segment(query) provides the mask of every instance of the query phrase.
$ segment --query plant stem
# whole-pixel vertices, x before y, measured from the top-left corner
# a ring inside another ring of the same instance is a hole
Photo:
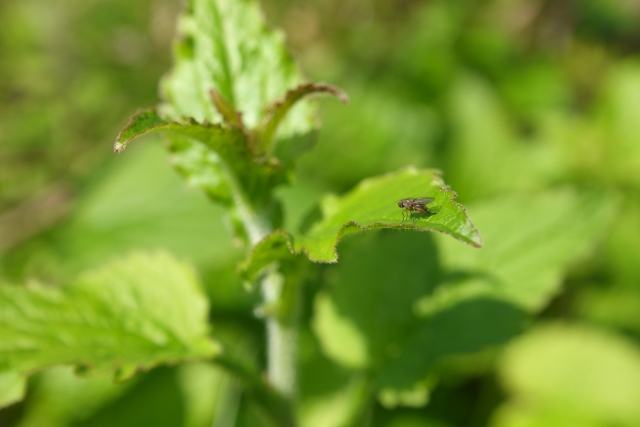
[[[268,377],[272,385],[283,394],[291,398],[295,396],[296,388],[297,344],[297,327],[294,313],[283,313],[284,316],[271,315],[267,318],[268,358]],[[285,311],[295,311],[295,307],[283,307],[287,305],[284,301],[284,277],[274,269],[266,275],[262,282],[262,287],[264,302],[267,307],[289,308]]]
[[[286,397],[293,398],[296,390],[297,328],[296,304],[289,304],[282,299],[287,297],[284,291],[284,277],[278,271],[277,263],[271,266],[260,284],[262,289],[264,307],[269,308],[266,320],[267,344],[267,372],[268,378],[273,387]],[[253,212],[241,197],[237,197],[236,203],[246,228],[252,248],[271,232],[272,226],[266,218]],[[272,312],[274,307],[277,313]]]
[[[297,348],[297,302],[298,286],[289,286],[291,292],[285,292],[284,277],[278,271],[278,263],[271,266],[260,284],[262,289],[264,307],[268,307],[266,323],[268,355],[267,364],[267,374],[269,381],[275,389],[288,398],[293,398],[296,390]],[[273,226],[268,219],[268,215],[258,213],[253,207],[235,176],[230,169],[225,170],[233,194],[235,205],[245,227],[252,249],[273,230]]]

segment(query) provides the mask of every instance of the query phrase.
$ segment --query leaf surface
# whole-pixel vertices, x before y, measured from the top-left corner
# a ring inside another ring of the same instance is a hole
[[[266,107],[277,101],[288,91],[302,83],[302,77],[296,65],[285,49],[284,34],[268,29],[257,2],[253,0],[192,0],[189,13],[184,15],[179,22],[179,31],[181,38],[175,50],[174,68],[162,83],[162,91],[166,102],[162,108],[163,114],[173,120],[192,118],[199,122],[221,123],[222,116],[216,109],[210,97],[211,90],[215,90],[239,112],[246,127],[256,128],[264,116]],[[307,132],[314,127],[313,106],[308,104],[298,104],[283,122],[279,134],[284,137]]]
[[[508,347],[499,367],[499,373],[505,387],[512,396],[500,409],[493,425],[501,427],[522,425],[523,419],[530,419],[526,425],[606,425],[635,426],[640,419],[640,408],[637,403],[640,392],[640,349],[634,342],[613,333],[576,325],[551,324],[537,328]]]
[[[438,262],[438,251],[430,235],[386,231],[362,236],[344,243],[344,254],[340,264],[329,268],[327,289],[316,296],[313,326],[325,354],[344,366],[373,373],[379,389],[405,391],[412,389],[416,383],[425,379],[435,364],[443,357],[477,351],[490,346],[500,345],[520,331],[527,316],[523,310],[509,303],[489,298],[480,298],[451,305],[426,318],[415,315],[414,302],[430,295],[440,286],[443,275]]]
[[[15,371],[5,371],[0,373],[0,408],[10,405],[23,399],[26,389],[26,378]]]
[[[437,171],[408,168],[401,171],[362,181],[357,187],[342,197],[329,196],[322,200],[320,216],[306,231],[289,233],[282,231],[276,231],[259,243],[250,256],[241,267],[247,277],[251,277],[267,265],[283,256],[285,242],[291,253],[304,252],[313,262],[335,262],[338,258],[336,247],[339,240],[347,234],[364,230],[385,228],[424,231],[437,231],[451,236],[473,247],[479,247],[483,244],[480,235],[467,216],[465,208],[454,201],[457,194],[447,187]],[[409,198],[430,197],[436,199],[428,206],[429,214],[412,213],[404,220],[402,209],[398,207],[398,200]]]
[[[467,295],[477,295],[482,294],[507,300],[530,310],[540,310],[559,289],[567,266],[572,262],[586,255],[611,224],[617,210],[618,200],[610,194],[598,192],[579,192],[568,189],[563,189],[532,195],[519,195],[503,197],[473,204],[474,221],[483,231],[484,246],[482,251],[473,251],[461,245],[454,245],[446,239],[438,238],[443,268],[449,272],[447,282],[432,299],[431,304],[438,304],[452,298],[457,300]]]
[[[208,305],[192,269],[163,253],[151,255],[138,253],[121,260],[114,261],[97,270],[82,275],[69,285],[58,288],[39,286],[28,287],[0,286],[0,369],[26,373],[55,365],[74,365],[100,371],[114,371],[117,377],[128,377],[138,369],[148,369],[158,364],[188,359],[210,358],[218,352],[218,345],[208,338]]]

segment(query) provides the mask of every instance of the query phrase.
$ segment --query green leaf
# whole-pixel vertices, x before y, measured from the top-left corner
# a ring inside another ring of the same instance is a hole
[[[314,94],[333,94],[346,102],[347,98],[342,91],[324,84],[303,84],[300,72],[286,52],[283,34],[267,30],[257,2],[253,0],[192,0],[179,25],[180,36],[175,51],[175,69],[163,80],[162,89],[165,101],[158,109],[139,112],[118,136],[114,146],[116,152],[122,152],[130,141],[142,135],[161,131],[169,134],[170,148],[177,169],[184,177],[204,190],[214,200],[228,207],[231,225],[240,240],[255,242],[265,235],[266,221],[277,222],[279,207],[272,197],[273,186],[288,180],[293,174],[293,159],[311,144],[308,136],[317,126],[315,106],[297,101]]]
[[[166,132],[185,139],[174,140],[171,148],[175,153],[185,148],[193,149],[191,140],[198,141],[208,150],[201,155],[217,156],[224,162],[224,166],[219,166],[216,171],[219,175],[218,179],[227,181],[227,185],[233,185],[233,180],[240,180],[245,191],[257,190],[261,184],[260,180],[267,181],[272,180],[279,169],[277,164],[261,159],[255,159],[250,149],[248,137],[240,128],[209,124],[199,124],[191,120],[185,124],[161,119],[154,109],[138,112],[117,138],[114,147],[114,152],[121,153],[132,140],[143,135],[159,132]],[[200,167],[192,167],[193,170],[200,170]],[[184,168],[188,167],[183,163]]]
[[[181,391],[177,370],[169,367],[161,367],[144,374],[127,389],[126,393],[108,401],[91,413],[84,414],[76,408],[76,419],[72,418],[60,426],[97,427],[108,427],[112,426],[133,427],[144,425],[162,427],[185,426],[186,416],[187,416],[184,396]],[[77,398],[76,402],[82,402],[82,398]]]
[[[501,345],[521,332],[524,328],[528,319],[527,315],[521,308],[499,300],[481,297],[475,299],[461,302],[453,306],[446,308],[420,323],[414,330],[397,357],[388,363],[380,373],[378,380],[380,387],[404,390],[410,388],[417,382],[427,377],[437,361],[446,356],[473,353],[488,347]]]
[[[327,275],[327,291],[318,294],[315,301],[314,329],[326,354],[346,366],[353,368],[382,367],[390,357],[399,352],[403,342],[418,320],[411,309],[416,299],[429,294],[437,284],[440,275],[435,245],[429,235],[386,231],[364,235],[344,243],[344,253],[339,266],[332,266]]]
[[[428,378],[433,367],[442,357],[472,352],[503,343],[520,331],[527,316],[520,308],[504,302],[482,297],[471,301],[463,301],[445,308],[427,318],[417,317],[414,307],[415,301],[429,296],[442,285],[442,273],[439,266],[437,249],[429,234],[386,232],[371,233],[346,242],[340,264],[331,267],[326,275],[328,288],[316,297],[313,326],[325,354],[343,366],[372,372],[375,376],[378,389],[384,390],[383,396],[410,397],[413,405],[427,401],[424,396],[420,399],[416,384]]]
[[[259,131],[260,144],[263,152],[269,152],[275,138],[277,130],[280,124],[286,117],[291,108],[300,100],[311,95],[318,94],[330,94],[335,96],[343,102],[343,104],[348,104],[349,99],[346,93],[334,87],[324,84],[307,83],[290,90],[286,94],[284,98],[267,107],[265,116],[260,124]]]
[[[422,311],[426,313],[435,307],[482,295],[509,301],[530,310],[540,310],[558,291],[563,281],[565,269],[571,262],[587,255],[611,224],[618,205],[617,198],[603,192],[579,192],[569,189],[563,189],[532,195],[515,195],[473,204],[474,221],[483,231],[484,246],[482,251],[473,251],[461,245],[454,244],[446,239],[438,238],[443,268],[448,271],[447,285],[442,287],[423,304]]]
[[[160,144],[141,144],[123,157],[113,157],[107,166],[96,172],[77,197],[74,211],[68,220],[53,230],[30,241],[0,258],[0,268],[9,282],[19,283],[23,277],[44,277],[56,283],[68,283],[80,273],[100,265],[106,260],[134,250],[151,251],[161,248],[181,259],[191,262],[201,271],[235,267],[242,252],[233,246],[231,233],[224,224],[223,210],[209,202],[205,196],[196,191],[187,191],[180,177],[167,166],[166,151]],[[229,282],[211,279],[219,291],[230,287]]]
[[[126,148],[129,142],[143,135],[150,134],[160,131],[175,133],[201,142],[227,162],[233,165],[237,162],[250,160],[251,156],[245,135],[239,129],[232,127],[224,127],[220,125],[201,124],[191,121],[185,124],[162,119],[153,108],[136,114],[118,136],[114,145],[114,151],[119,154]]]
[[[242,390],[239,382],[228,373],[213,364],[199,363],[190,363],[179,366],[178,377],[181,390],[184,397],[185,427],[198,427],[212,425],[211,420],[215,420],[213,425],[223,425],[236,418]]]
[[[26,388],[26,378],[22,375],[14,371],[4,371],[0,373],[0,408],[10,405],[23,399]]]
[[[452,131],[451,140],[448,147],[446,168],[448,179],[451,183],[467,200],[483,198],[511,191],[529,191],[543,188],[561,174],[563,165],[549,140],[536,135],[524,139],[510,120],[511,112],[506,109],[489,83],[475,76],[467,75],[457,80],[450,93],[448,101]]]
[[[640,301],[640,290],[635,287],[623,286],[611,286],[606,288],[594,287],[590,287],[582,290],[577,296],[573,305],[575,313],[579,315],[581,319],[587,320],[626,332],[630,332],[636,335],[640,335]]]
[[[515,421],[527,417],[530,425],[606,425],[635,426],[640,420],[640,407],[637,400],[640,395],[640,349],[634,342],[612,333],[575,325],[554,324],[537,328],[508,347],[500,364],[499,372],[504,385],[511,395],[511,399],[498,411],[495,426],[509,426],[524,425]],[[562,424],[568,419],[587,421],[579,424]]]
[[[26,287],[0,286],[0,369],[26,373],[56,365],[72,365],[98,371],[112,371],[116,377],[130,376],[137,369],[148,369],[161,363],[174,363],[180,360],[213,357],[218,351],[218,345],[208,338],[207,303],[192,269],[163,253],[149,255],[138,253],[110,263],[99,269],[82,275],[71,284],[57,288],[41,286]]]
[[[256,128],[265,117],[265,108],[278,100],[286,93],[302,83],[302,77],[296,65],[286,51],[283,33],[267,29],[257,1],[250,0],[228,1],[224,0],[191,0],[188,14],[184,15],[179,22],[180,37],[175,50],[175,66],[162,83],[162,90],[166,103],[162,106],[163,115],[174,120],[192,118],[199,122],[220,123],[221,117],[210,97],[211,90],[215,90],[242,115],[242,120],[247,129]],[[297,133],[305,133],[315,127],[314,108],[308,104],[299,104],[288,116],[280,128],[280,136],[287,137]]]
[[[147,110],[137,114],[119,135],[114,146],[114,151],[120,153],[125,149],[129,142],[140,136],[157,132],[163,132],[175,135],[170,140],[170,149],[174,154],[178,170],[187,178],[191,178],[215,200],[229,206],[237,209],[236,215],[249,215],[248,199],[261,208],[268,204],[270,189],[281,180],[281,167],[275,159],[269,160],[262,157],[256,158],[250,147],[250,140],[243,130],[237,127],[208,124],[199,124],[190,119],[186,124],[161,119],[155,110]]]
[[[309,329],[301,327],[299,345],[299,374],[300,380],[298,402],[298,417],[300,426],[310,427],[354,426],[362,424],[359,419],[363,414],[368,412],[372,390],[369,378],[366,374],[355,373],[338,365],[323,355],[318,343]]]
[[[476,248],[483,244],[479,233],[467,217],[465,208],[454,201],[457,194],[447,187],[437,171],[408,168],[401,171],[362,181],[357,187],[342,197],[328,196],[321,203],[321,218],[310,226],[307,231],[288,233],[281,231],[276,231],[257,245],[247,261],[242,264],[241,269],[247,277],[252,277],[257,272],[285,254],[283,249],[285,242],[292,253],[304,252],[313,262],[334,262],[338,259],[336,248],[338,241],[345,235],[364,230],[385,228],[424,231],[437,231],[451,236],[460,241]],[[436,200],[428,205],[429,214],[412,214],[409,219],[403,220],[403,212],[398,206],[398,200],[410,197],[431,197]]]
[[[630,250],[630,248],[634,248],[640,240],[640,206],[640,197],[637,196],[638,192],[629,192],[623,201],[620,211],[608,235],[604,247],[604,258],[608,266],[608,272],[612,277],[612,281],[622,284],[640,283],[640,251]]]
[[[369,80],[352,76],[347,82],[351,99],[351,105],[346,112],[345,107],[334,102],[327,102],[322,107],[322,130],[318,135],[318,143],[311,152],[300,158],[297,167],[299,177],[312,177],[314,184],[322,187],[345,190],[354,186],[365,177],[375,176],[411,165],[420,168],[439,163],[435,155],[436,147],[443,131],[443,126],[435,110],[427,106],[422,102],[411,102],[399,94],[396,90]]]
[[[79,424],[106,406],[121,398],[136,385],[143,376],[138,376],[134,380],[123,383],[114,383],[111,378],[100,376],[80,377],[74,373],[71,367],[57,367],[37,374],[29,379],[29,393],[24,412],[19,425],[21,427],[35,427],[45,425],[52,427],[63,427]],[[77,405],[80,400],[82,405]]]
[[[600,143],[602,153],[598,159],[603,162],[602,173],[602,179],[608,181],[614,180],[624,185],[632,185],[640,189],[640,178],[637,171],[640,167],[640,148],[637,142],[640,135],[640,126],[633,112],[634,107],[640,100],[640,67],[636,61],[619,63],[614,66],[607,79],[603,92],[604,102],[599,107],[597,120],[602,123],[605,136]]]

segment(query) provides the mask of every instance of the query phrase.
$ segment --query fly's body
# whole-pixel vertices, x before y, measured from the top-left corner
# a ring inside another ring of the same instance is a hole
[[[405,213],[410,213],[415,212],[421,214],[428,214],[430,213],[426,205],[433,202],[435,199],[431,197],[423,197],[419,198],[406,198],[398,201],[398,206],[403,209],[403,223],[405,219]]]

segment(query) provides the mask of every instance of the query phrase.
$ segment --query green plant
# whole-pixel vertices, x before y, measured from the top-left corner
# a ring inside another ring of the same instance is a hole
[[[180,22],[181,35],[175,47],[174,70],[162,81],[163,105],[136,115],[117,138],[114,150],[120,154],[131,140],[157,131],[166,134],[174,165],[187,181],[204,190],[211,200],[224,206],[238,241],[247,248],[247,257],[239,271],[248,282],[260,287],[264,296],[259,312],[267,323],[268,384],[224,352],[214,338],[207,338],[206,305],[192,272],[166,255],[135,255],[78,278],[75,284],[56,290],[2,287],[2,299],[7,306],[2,313],[3,336],[1,366],[8,381],[49,366],[68,364],[90,371],[113,371],[116,379],[127,379],[139,369],[185,360],[211,358],[242,378],[281,425],[295,425],[290,407],[296,392],[299,303],[308,262],[337,262],[336,244],[345,235],[362,230],[383,228],[440,231],[478,248],[482,240],[461,206],[436,171],[409,169],[364,181],[344,197],[326,196],[317,211],[300,230],[281,230],[282,208],[273,193],[274,187],[290,182],[297,157],[312,144],[317,125],[314,105],[303,100],[314,95],[330,94],[347,103],[348,97],[340,90],[325,84],[304,83],[297,68],[285,51],[281,33],[268,31],[255,1],[194,0]],[[414,215],[406,223],[396,201],[410,195],[434,197],[429,214]],[[19,394],[17,384],[6,399],[10,401]]]
[[[114,150],[121,153],[132,139],[157,132],[165,134],[173,165],[186,181],[223,207],[236,240],[246,253],[237,270],[249,289],[259,288],[263,295],[254,312],[266,323],[266,381],[260,374],[260,361],[221,324],[208,318],[208,298],[192,269],[164,253],[134,253],[81,276],[61,288],[4,286],[0,288],[0,399],[6,404],[22,398],[26,376],[54,365],[72,365],[81,374],[108,373],[120,381],[161,364],[185,364],[180,374],[186,383],[200,376],[224,390],[203,405],[216,406],[215,423],[232,425],[240,392],[259,406],[250,425],[365,425],[371,423],[376,401],[386,408],[425,406],[441,377],[461,375],[470,365],[479,370],[494,358],[493,349],[519,334],[559,289],[564,268],[589,249],[613,218],[617,198],[605,191],[583,191],[567,188],[489,198],[505,189],[530,189],[547,170],[528,159],[548,147],[511,146],[492,101],[482,82],[464,76],[452,95],[458,107],[453,117],[462,130],[449,159],[455,182],[479,200],[468,206],[485,244],[482,250],[480,236],[437,171],[409,168],[366,179],[342,196],[321,195],[316,207],[292,222],[296,208],[291,199],[276,193],[293,181],[297,159],[313,145],[318,125],[312,95],[330,95],[347,102],[344,92],[327,84],[306,83],[284,49],[282,34],[267,30],[255,1],[192,0],[181,22],[173,70],[162,82],[163,105],[137,114],[118,137]],[[404,220],[396,201],[411,196],[432,196],[431,213]],[[370,233],[345,242],[339,270],[320,270],[317,264],[337,262],[339,240],[345,235],[378,228],[396,231]],[[526,377],[513,387],[517,394],[535,394],[534,381]],[[334,391],[333,401],[314,402],[315,388]],[[527,353],[515,348],[503,369],[509,371]],[[210,360],[221,371],[211,372],[197,361]],[[225,387],[222,372],[242,382]],[[397,230],[442,232],[432,237]],[[542,418],[555,410],[550,403],[541,410]],[[551,331],[540,340],[571,333]],[[634,420],[630,409],[622,421]],[[304,381],[315,376],[326,381]]]

